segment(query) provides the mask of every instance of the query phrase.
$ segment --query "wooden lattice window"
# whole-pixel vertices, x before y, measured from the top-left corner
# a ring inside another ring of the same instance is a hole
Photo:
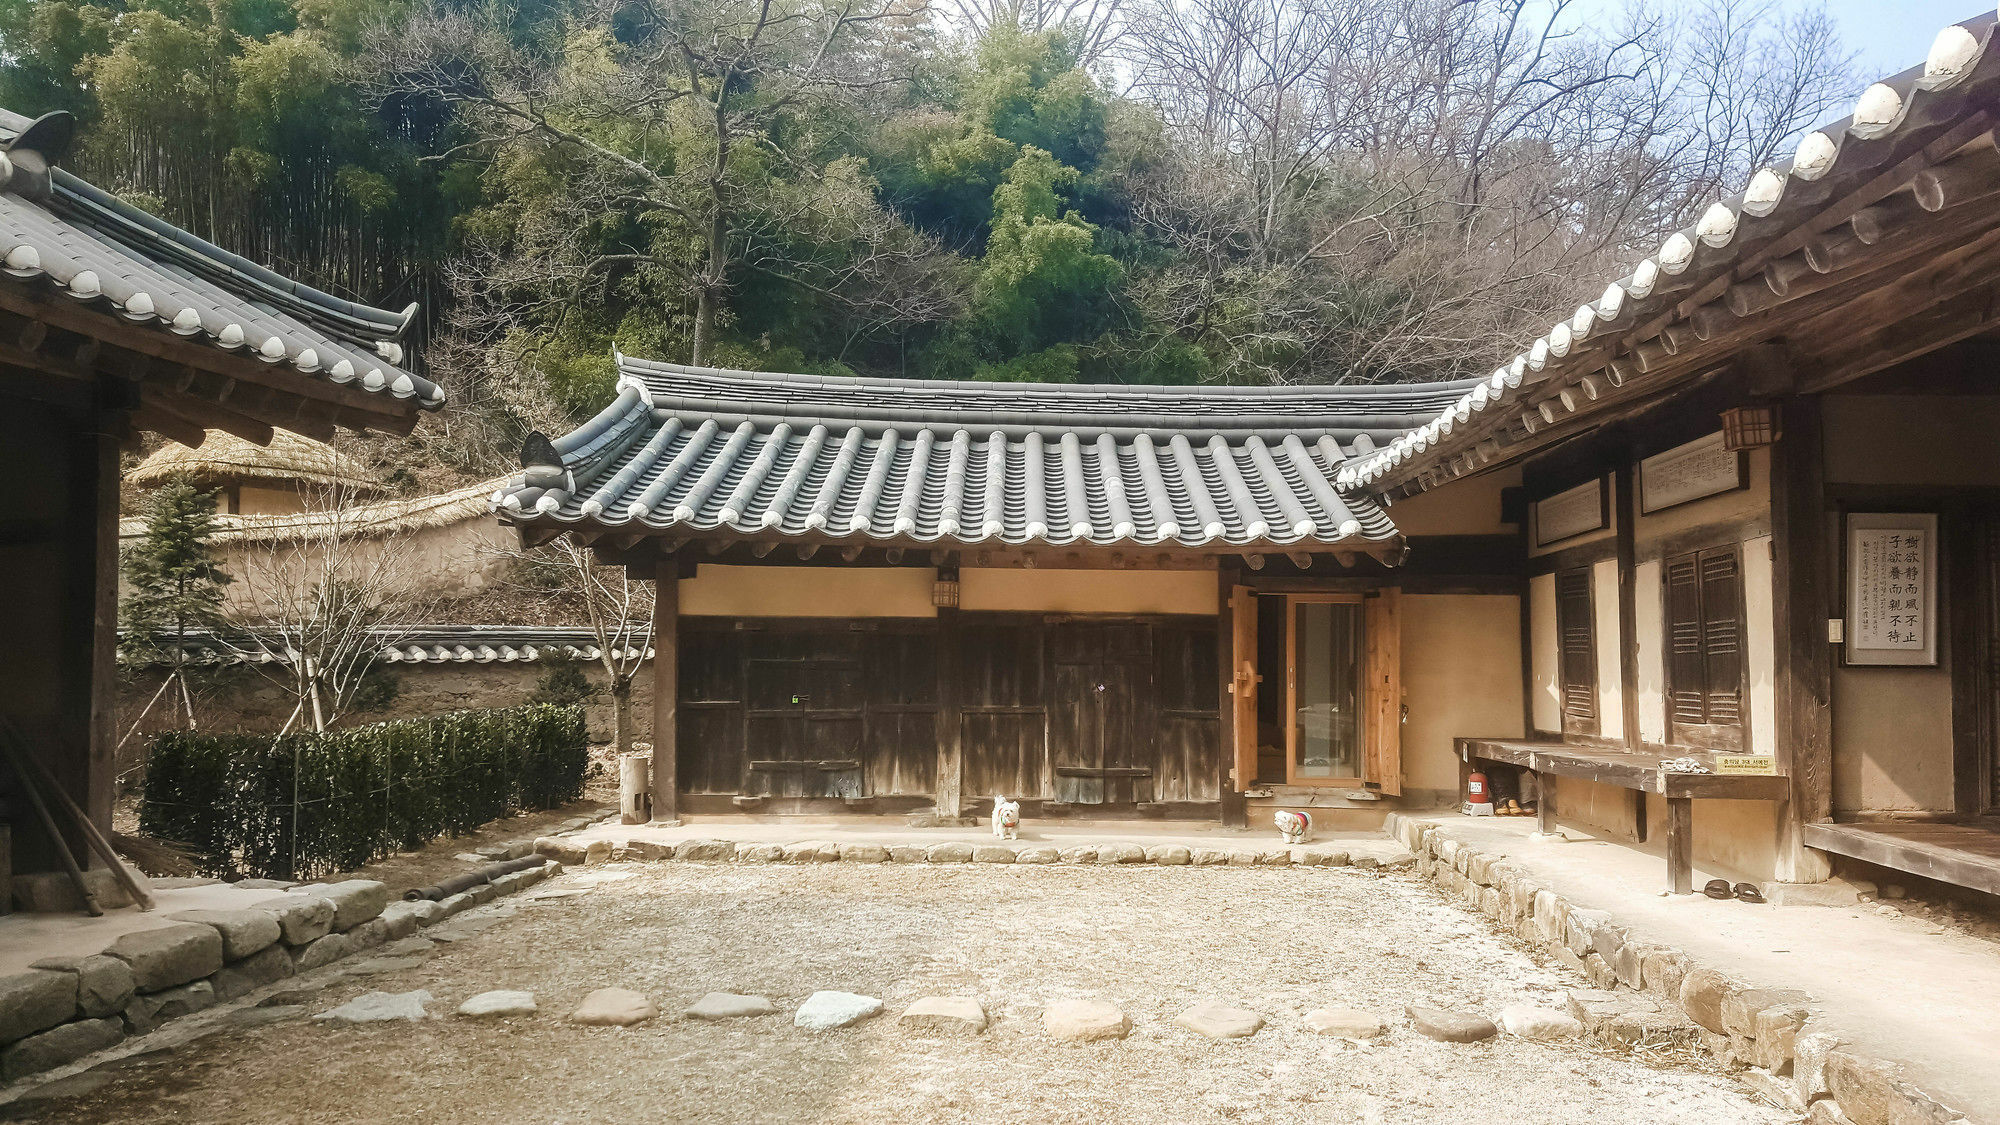
[[[1743,654],[1744,611],[1740,561],[1736,548],[1730,546],[1673,557],[1664,560],[1664,609],[1668,713],[1672,742],[1734,750],[1742,746],[1744,661]]]
[[[1562,727],[1565,733],[1598,733],[1597,690],[1597,665],[1594,636],[1590,569],[1582,568],[1556,573],[1556,608],[1561,684]]]

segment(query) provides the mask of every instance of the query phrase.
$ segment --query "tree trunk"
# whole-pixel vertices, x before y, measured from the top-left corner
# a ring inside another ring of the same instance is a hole
[[[706,366],[712,349],[716,309],[726,276],[727,235],[726,218],[718,189],[715,211],[708,230],[706,260],[701,276],[697,279],[698,290],[691,363],[695,366]]]
[[[613,703],[614,743],[615,756],[621,758],[630,751],[632,683],[629,677],[613,676],[610,691]]]

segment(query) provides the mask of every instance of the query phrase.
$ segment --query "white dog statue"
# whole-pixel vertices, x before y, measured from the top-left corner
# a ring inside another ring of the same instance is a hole
[[[1312,829],[1312,821],[1310,815],[1303,812],[1279,811],[1274,816],[1274,822],[1284,842],[1290,845],[1298,845],[1309,841]]]
[[[996,838],[1009,840],[1018,839],[1018,829],[1020,822],[1020,806],[1018,801],[1007,800],[1004,796],[995,795],[991,817],[991,825],[993,834]]]

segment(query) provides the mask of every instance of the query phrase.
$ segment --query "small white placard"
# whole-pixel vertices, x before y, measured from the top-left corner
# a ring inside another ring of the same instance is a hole
[[[1641,460],[1639,485],[1642,514],[1647,514],[1743,487],[1742,454],[1724,448],[1724,435],[1719,432]]]
[[[1849,665],[1934,665],[1936,661],[1936,617],[1935,590],[1937,519],[1935,514],[1855,513],[1848,515],[1848,604],[1845,655]]]
[[[1603,481],[1601,477],[1534,503],[1536,546],[1544,546],[1585,533],[1603,529],[1607,526],[1603,496]]]

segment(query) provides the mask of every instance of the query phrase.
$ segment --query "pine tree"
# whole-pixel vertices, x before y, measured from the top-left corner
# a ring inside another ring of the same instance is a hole
[[[178,682],[190,729],[194,726],[193,708],[185,676],[188,637],[193,631],[214,629],[222,625],[224,589],[231,581],[208,542],[216,530],[217,496],[182,477],[159,488],[145,507],[146,531],[120,562],[129,590],[119,605],[126,653],[137,660],[166,663],[171,670],[159,694]]]

